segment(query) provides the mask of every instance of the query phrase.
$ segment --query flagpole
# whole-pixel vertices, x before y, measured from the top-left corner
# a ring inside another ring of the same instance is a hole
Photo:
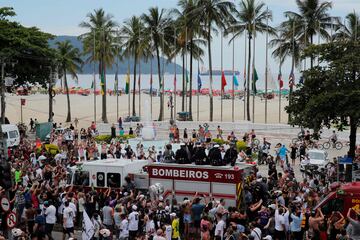
[[[256,58],[255,49],[255,40],[256,36],[255,17],[255,12],[254,10],[254,14],[253,31],[253,61],[252,65],[253,71],[252,82],[253,80],[252,87],[253,91],[252,104],[253,105],[252,112],[252,121],[254,124],[255,120],[255,94],[256,96],[255,89],[255,56]]]
[[[150,68],[150,107],[151,119],[152,121],[153,107],[153,85],[152,87],[153,83],[153,78],[152,80],[153,70],[152,59],[153,57],[151,53]]]
[[[247,93],[246,88],[246,77],[247,61],[247,34],[248,34],[246,29],[245,32],[244,36],[245,42],[245,49],[244,53],[245,51],[244,60],[244,97],[243,95],[244,103],[244,112],[243,110],[244,115],[243,120],[247,119],[246,118],[246,91]]]
[[[266,22],[267,26],[266,37],[266,61],[265,78],[265,124],[267,124],[267,120],[268,102],[267,98],[268,88],[268,19],[269,21],[268,16],[269,16],[268,11],[269,11],[267,7],[267,17]]]
[[[281,59],[280,58],[279,73],[280,77],[279,77],[280,79],[278,79],[279,83],[279,113],[278,120],[279,118],[279,123],[281,123]]]
[[[93,66],[94,64],[93,69],[93,77],[94,77],[93,82],[93,86],[94,102],[94,123],[96,123],[96,73],[95,75],[96,70],[96,66],[95,62],[96,56],[96,42],[95,35],[96,37],[96,32],[94,29],[93,46],[93,56],[94,54],[93,59]]]
[[[138,96],[139,102],[139,107],[138,105],[139,112],[139,116],[141,119],[141,56],[139,56],[139,75],[138,80],[139,94],[139,98]]]
[[[184,96],[185,100],[185,112],[188,112],[187,106],[188,108],[187,101],[187,86],[188,82],[187,67],[187,60],[188,62],[187,57],[187,28],[186,26],[185,33],[185,75],[186,73],[185,78],[185,98]],[[187,120],[187,115],[188,117],[187,113],[185,116],[185,120]]]
[[[197,84],[198,87],[196,88],[198,89],[197,94],[197,121],[199,121],[199,96],[200,92],[199,81]],[[200,74],[199,67],[199,59],[198,62],[198,75]],[[199,76],[198,77],[199,79]]]
[[[174,60],[174,87],[173,85],[174,102],[173,115],[175,119],[176,117],[176,99],[177,95],[176,93],[177,89],[176,86],[177,82],[176,75],[177,74],[176,67],[176,53],[175,53]],[[174,44],[175,48],[174,46],[175,51],[173,51],[176,52],[176,40],[177,42],[176,35],[176,30],[175,28],[174,37]]]
[[[232,52],[232,70],[233,74],[232,89],[232,122],[234,122],[234,102],[235,98],[234,100],[235,95],[234,91],[235,89],[234,84],[235,86],[235,69],[234,65],[235,55],[235,49],[234,47],[235,43],[234,32],[233,30],[233,35]]]
[[[116,103],[117,115],[117,120],[116,118],[117,122],[119,118],[119,90],[118,92],[119,87],[118,74],[118,67],[119,65],[118,60],[117,58],[117,63],[116,68],[117,66],[116,73],[116,97],[117,101]]]
[[[222,79],[223,69],[223,33],[221,29],[221,123],[223,120],[223,96],[224,88]]]
[[[130,104],[131,98],[130,94],[131,96],[130,83],[130,64],[129,60],[130,61],[128,57],[128,71],[127,75],[128,73],[127,80],[129,81],[128,86],[129,84],[128,89],[128,114],[129,118],[131,116],[130,113]]]
[[[165,60],[164,47],[164,32],[162,35],[162,73],[158,73],[162,75],[162,81],[161,88],[162,96],[162,100],[161,100],[164,107],[165,96],[164,93],[165,82],[164,75],[164,64]],[[163,121],[165,118],[164,108],[163,106],[162,111],[163,111],[161,115],[163,116]]]

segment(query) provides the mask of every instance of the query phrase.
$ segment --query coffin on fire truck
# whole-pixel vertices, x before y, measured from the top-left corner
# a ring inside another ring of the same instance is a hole
[[[162,195],[164,199],[170,199],[174,198],[178,201],[183,201],[184,197],[192,198],[196,192],[200,195],[204,195],[217,200],[224,199],[227,206],[239,206],[243,201],[243,189],[245,178],[250,175],[251,170],[254,168],[254,165],[246,164],[237,164],[234,166],[217,166],[185,164],[152,164],[147,166],[147,174],[133,174],[133,178],[138,188],[146,188],[159,182],[164,188],[164,192]]]

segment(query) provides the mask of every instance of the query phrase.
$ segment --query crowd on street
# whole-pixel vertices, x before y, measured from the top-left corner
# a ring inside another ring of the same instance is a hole
[[[234,131],[225,136],[220,126],[211,131],[208,124],[200,125],[198,129],[183,129],[181,135],[179,128],[174,124],[169,127],[169,142],[164,148],[164,152],[157,152],[155,148],[144,149],[141,143],[135,149],[114,137],[126,133],[119,118],[119,133],[112,133],[113,140],[109,142],[98,142],[96,124],[92,123],[88,129],[77,129],[77,123],[60,132],[55,131],[59,126],[54,127],[48,142],[22,137],[19,146],[8,151],[9,174],[2,176],[4,185],[0,187],[0,197],[5,196],[8,187],[11,205],[19,220],[16,228],[12,230],[14,239],[55,239],[53,235],[55,230],[63,232],[63,239],[76,239],[76,231],[83,231],[83,217],[88,216],[94,227],[94,233],[91,239],[113,239],[130,240],[141,239],[164,240],[211,240],[237,240],[241,239],[292,240],[360,239],[360,213],[350,208],[346,215],[336,208],[324,213],[320,208],[314,210],[317,205],[326,195],[345,180],[341,177],[337,182],[335,164],[330,164],[325,171],[316,170],[306,171],[300,176],[296,175],[294,166],[299,165],[301,160],[306,160],[309,147],[309,140],[303,138],[299,143],[289,145],[279,142],[271,142],[270,138],[257,136],[254,130],[244,133]],[[147,192],[138,191],[135,184],[129,181],[119,189],[108,188],[102,191],[67,185],[68,168],[84,161],[111,159],[147,159],[150,163],[154,162],[219,166],[226,165],[235,165],[239,162],[254,164],[254,169],[245,180],[243,204],[241,208],[227,205],[226,200],[208,197],[197,194],[180,202],[173,199],[151,198]],[[136,128],[127,130],[128,135],[141,135],[142,126],[138,124]],[[256,166],[265,163],[268,173],[263,175]],[[175,151],[171,148],[173,143],[180,143],[180,148]],[[357,158],[360,154],[360,148],[357,147]],[[2,229],[6,224],[2,220]]]

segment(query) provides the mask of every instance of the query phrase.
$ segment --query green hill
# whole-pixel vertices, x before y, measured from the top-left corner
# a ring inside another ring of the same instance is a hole
[[[74,47],[79,48],[81,52],[83,48],[82,46],[82,42],[75,36],[56,36],[54,39],[49,41],[49,43],[51,47],[55,47],[55,43],[59,41],[63,41],[68,40],[71,42]],[[119,74],[126,74],[128,67],[128,59],[124,59],[123,61],[119,63]],[[148,62],[141,61],[141,70],[142,74],[150,74],[150,60],[148,60]],[[93,65],[91,64],[84,64],[82,73],[85,74],[92,74],[93,72]],[[174,64],[172,63],[166,64],[166,59],[164,60],[165,64],[165,72],[170,73],[174,73]],[[157,74],[157,62],[155,58],[153,60],[153,74]],[[107,69],[107,73],[110,74],[114,74],[115,72],[115,65],[113,65],[113,67]],[[177,73],[181,73],[182,72],[182,68],[180,65],[176,65],[176,69]],[[131,74],[133,71],[133,60],[134,59],[130,58],[130,68]],[[161,63],[163,59],[161,57]]]

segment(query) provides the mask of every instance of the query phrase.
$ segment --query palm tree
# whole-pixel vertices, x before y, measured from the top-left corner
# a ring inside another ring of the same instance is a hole
[[[213,121],[213,93],[212,88],[213,84],[212,71],[212,60],[211,49],[212,31],[217,32],[213,29],[214,25],[220,28],[225,29],[226,24],[232,20],[232,14],[235,10],[235,6],[232,2],[225,0],[199,0],[195,9],[189,14],[191,19],[200,19],[200,25],[203,29],[204,35],[207,41],[208,53],[209,60],[210,82],[210,94],[209,92],[210,100],[210,121]]]
[[[329,39],[330,36],[327,30],[333,26],[332,22],[338,18],[330,17],[329,11],[332,7],[332,2],[322,2],[319,0],[295,0],[298,7],[299,13],[294,12],[290,11],[285,12],[285,15],[296,22],[296,26],[299,26],[299,36],[307,46],[307,43],[314,44],[314,35],[318,34],[325,39]],[[313,67],[314,57],[311,57],[311,67]]]
[[[83,42],[84,54],[90,56],[85,62],[91,62],[98,61],[98,69],[102,79],[101,81],[102,99],[102,121],[107,124],[108,120],[107,118],[106,91],[106,71],[107,67],[112,67],[118,52],[118,47],[116,41],[116,31],[117,23],[113,20],[113,16],[109,14],[105,14],[105,11],[102,9],[98,9],[93,12],[87,14],[88,21],[81,22],[79,26],[87,29],[89,31],[87,33],[83,34],[79,37]]]
[[[234,38],[238,37],[246,32],[248,35],[248,51],[247,88],[247,120],[250,121],[250,80],[251,58],[251,41],[252,37],[256,37],[256,33],[259,32],[261,33],[268,32],[271,34],[275,34],[275,29],[271,27],[266,24],[267,19],[272,19],[272,15],[271,11],[266,10],[263,2],[256,3],[256,0],[242,0],[240,3],[240,10],[235,12],[235,20],[227,30],[225,33],[228,34],[234,32]]]
[[[280,60],[280,67],[288,56],[292,58],[291,73],[292,74],[294,73],[295,67],[301,67],[301,54],[305,47],[303,43],[300,38],[302,36],[298,33],[301,33],[301,25],[296,25],[297,22],[293,19],[289,19],[283,22],[278,28],[279,36],[270,41],[269,45],[272,47],[276,47],[272,54],[275,58]],[[289,84],[290,89],[289,94],[289,103],[292,100],[293,86],[295,84]],[[289,123],[291,121],[291,117],[289,113],[288,119]]]
[[[171,19],[167,15],[164,9],[160,9],[156,7],[149,8],[148,14],[143,14],[142,19],[145,25],[147,34],[151,37],[157,60],[158,76],[159,80],[160,100],[160,111],[158,119],[160,121],[162,121],[164,117],[164,80],[162,79],[160,57],[160,50],[165,53],[168,43],[166,40],[168,36],[165,32],[171,32],[168,28],[171,28]],[[173,35],[173,31],[172,31],[171,35]]]
[[[360,40],[360,18],[358,14],[354,11],[353,13],[349,13],[346,17],[346,21],[343,25],[339,20],[337,24],[337,29],[336,33],[332,36],[335,40],[353,40],[357,41]]]
[[[181,0],[177,3],[180,9],[173,9],[172,12],[176,19],[176,29],[179,34],[181,40],[177,50],[181,50],[183,59],[183,72],[185,74],[184,61],[184,57],[188,51],[190,54],[190,86],[189,93],[190,91],[189,104],[189,118],[188,120],[192,121],[192,87],[193,59],[199,59],[203,55],[203,51],[200,46],[205,44],[205,41],[199,38],[201,31],[200,24],[201,20],[197,15],[191,16],[191,14],[196,8],[199,0]],[[185,91],[184,80],[184,74],[183,75],[182,107],[184,112]]]
[[[67,79],[67,74],[69,73],[72,77],[73,79],[78,80],[77,72],[81,72],[81,66],[83,62],[80,56],[80,52],[78,48],[74,48],[70,41],[68,40],[67,40],[63,42],[56,42],[57,48],[57,60],[59,68],[59,75],[63,77],[64,79],[64,83],[67,96],[67,113],[66,122],[71,122],[71,110],[69,91]]]
[[[123,45],[125,49],[125,54],[129,56],[127,57],[133,56],[134,58],[133,79],[133,104],[132,116],[136,116],[135,102],[136,84],[136,77],[137,63],[139,59],[142,54],[141,52],[143,48],[144,43],[143,39],[144,33],[144,27],[141,18],[134,16],[132,18],[124,22],[124,25],[121,30],[122,36],[126,39],[124,45]]]

